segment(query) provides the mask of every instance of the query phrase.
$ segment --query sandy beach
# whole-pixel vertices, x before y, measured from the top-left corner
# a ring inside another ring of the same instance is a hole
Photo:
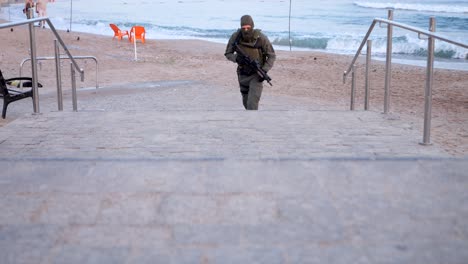
[[[206,82],[228,92],[239,93],[235,71],[236,66],[224,58],[225,45],[198,40],[149,40],[144,44],[137,43],[138,61],[134,61],[134,46],[126,39],[119,41],[110,37],[74,32],[61,32],[61,36],[74,56],[83,55],[96,56],[99,62],[99,85],[103,87],[126,83],[131,88],[132,83],[167,80],[190,80]],[[273,86],[265,85],[264,94],[271,94],[289,96],[305,99],[313,105],[334,109],[349,109],[351,83],[350,78],[343,84],[343,72],[350,64],[352,57],[318,52],[292,51],[277,51],[277,61],[270,73],[273,80]],[[468,149],[468,72],[449,70],[435,69],[433,97],[431,141],[441,144],[454,156],[467,156]],[[393,64],[390,114],[388,118],[400,118],[413,123],[420,128],[422,139],[424,102],[425,68],[403,65]],[[0,49],[1,70],[6,78],[18,75],[20,62],[29,56],[29,34],[26,26],[15,27],[13,31],[3,28]],[[384,82],[384,62],[373,61],[371,73],[370,111],[383,112]],[[45,86],[40,92],[56,91],[54,61],[41,62],[38,73],[40,82]],[[53,56],[53,35],[50,29],[36,29],[37,45],[37,56]],[[363,111],[365,57],[361,56],[358,63],[356,110]],[[95,64],[91,61],[79,62],[85,71],[85,82],[78,83],[79,87],[93,87],[95,83]],[[62,67],[64,89],[69,89],[69,67]],[[30,64],[26,63],[23,70],[25,76],[30,74]],[[0,121],[1,126],[12,120]]]

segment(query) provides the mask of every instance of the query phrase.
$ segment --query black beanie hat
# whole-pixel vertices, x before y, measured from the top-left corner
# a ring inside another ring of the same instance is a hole
[[[249,15],[245,15],[243,16],[242,16],[240,21],[241,23],[241,27],[245,25],[251,25],[253,29],[254,25],[254,22],[251,16]]]

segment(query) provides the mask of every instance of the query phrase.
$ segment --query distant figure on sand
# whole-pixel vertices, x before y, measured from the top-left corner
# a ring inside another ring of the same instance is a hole
[[[225,57],[229,60],[238,64],[237,71],[238,78],[243,105],[246,110],[258,110],[259,103],[263,88],[264,75],[268,77],[266,73],[272,68],[276,57],[275,52],[267,36],[262,33],[260,29],[254,29],[254,21],[250,15],[245,15],[241,17],[241,28],[232,34],[226,48]]]
[[[39,17],[46,17],[47,15],[47,6],[48,0],[37,0],[36,7],[36,12],[37,12]],[[39,24],[40,27],[45,28],[45,21],[40,21]]]
[[[30,10],[34,7],[34,3],[33,0],[25,0],[25,6],[23,10],[23,12],[26,16],[28,20],[29,19],[32,18]]]

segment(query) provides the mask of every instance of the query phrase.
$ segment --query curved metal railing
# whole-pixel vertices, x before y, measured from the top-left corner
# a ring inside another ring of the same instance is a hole
[[[100,88],[99,87],[99,77],[98,79],[99,73],[99,64],[97,58],[94,56],[74,56],[72,57],[76,60],[80,59],[82,60],[91,59],[95,62],[96,66],[96,89]],[[20,64],[19,77],[22,77],[22,71],[24,63],[31,60],[31,58],[26,58],[22,60]],[[46,60],[54,60],[57,58],[55,57],[36,57],[37,61]],[[69,59],[69,57],[65,56],[60,56],[60,59]]]
[[[387,40],[386,59],[385,82],[384,107],[384,113],[388,113],[390,106],[390,91],[391,69],[392,42],[393,30],[393,26],[418,33],[420,39],[422,35],[427,36],[428,44],[428,51],[426,73],[425,98],[424,127],[424,131],[423,140],[420,144],[426,145],[430,145],[430,127],[431,119],[432,97],[433,70],[434,62],[434,48],[436,39],[468,49],[468,44],[461,43],[450,39],[447,37],[434,33],[436,29],[435,18],[431,16],[429,23],[429,30],[420,29],[406,24],[395,22],[393,20],[393,10],[388,10],[388,19],[375,18],[371,24],[356,53],[350,65],[343,75],[343,83],[346,83],[346,77],[352,72],[351,102],[350,109],[354,111],[355,89],[355,63],[365,45],[367,44],[366,74],[365,81],[365,110],[368,109],[369,78],[368,77],[372,42],[369,37],[377,23],[382,24],[387,24]]]

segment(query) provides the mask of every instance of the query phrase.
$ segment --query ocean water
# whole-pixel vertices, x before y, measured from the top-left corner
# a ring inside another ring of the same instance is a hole
[[[351,0],[167,0],[58,0],[48,5],[48,14],[56,28],[65,30],[69,29],[73,32],[85,32],[110,36],[114,35],[108,23],[116,24],[123,29],[128,29],[135,25],[145,26],[148,39],[202,39],[215,42],[227,43],[229,37],[239,26],[239,18],[246,13],[253,16],[256,28],[262,29],[269,37],[276,49],[289,50],[314,50],[342,54],[355,54],[374,17],[387,18],[387,9],[394,9],[394,20],[428,30],[429,18],[436,17],[437,32],[459,42],[468,43],[468,0],[428,0],[424,1],[400,0],[395,1],[385,0],[356,1]],[[418,38],[418,34],[395,28],[393,36],[393,53],[398,62],[424,66],[427,52],[427,41]],[[436,67],[468,70],[468,50],[436,40]],[[383,58],[386,47],[386,29],[377,26],[371,36],[373,43],[373,53],[376,58]],[[22,12],[23,4],[14,4],[7,8],[2,9],[1,18],[13,21],[24,19]]]

